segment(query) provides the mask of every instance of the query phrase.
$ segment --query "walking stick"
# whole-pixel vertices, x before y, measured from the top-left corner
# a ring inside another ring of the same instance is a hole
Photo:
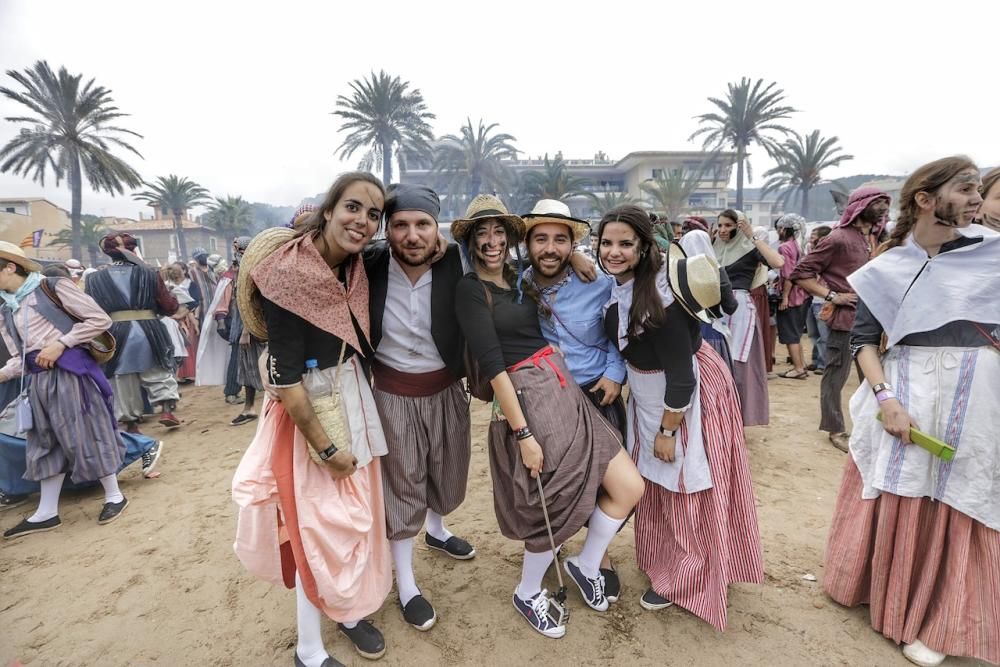
[[[569,619],[569,610],[565,603],[566,599],[566,587],[563,580],[559,559],[559,555],[555,545],[540,475],[536,479],[548,536],[555,561],[556,570],[559,588],[555,596],[549,595],[548,615],[551,621],[558,626],[563,626]]]

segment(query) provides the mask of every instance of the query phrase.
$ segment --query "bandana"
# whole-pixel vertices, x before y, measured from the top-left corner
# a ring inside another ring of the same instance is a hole
[[[885,199],[891,202],[890,196],[886,193],[874,187],[861,187],[852,192],[837,227],[845,227],[851,225],[867,207],[871,203],[879,199]],[[873,226],[873,234],[876,230],[880,231],[886,225],[886,219],[884,219]]]
[[[388,186],[386,197],[384,211],[386,221],[397,211],[418,211],[425,212],[437,222],[440,212],[440,201],[438,195],[430,188],[425,186],[399,183]]]
[[[0,297],[10,309],[12,313],[16,313],[20,306],[21,302],[39,286],[43,277],[41,273],[37,272],[31,272],[16,292],[12,294],[4,290],[0,290]]]

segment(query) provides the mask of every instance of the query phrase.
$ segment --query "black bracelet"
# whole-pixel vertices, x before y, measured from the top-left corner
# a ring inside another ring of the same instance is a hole
[[[516,440],[521,441],[534,436],[528,426],[518,429],[514,432]]]
[[[338,452],[338,449],[332,442],[329,447],[319,453],[319,457],[324,461],[325,461],[331,458]]]
[[[884,390],[888,390],[892,391],[893,389],[891,385],[887,383],[879,383],[872,387],[873,393],[877,395]]]

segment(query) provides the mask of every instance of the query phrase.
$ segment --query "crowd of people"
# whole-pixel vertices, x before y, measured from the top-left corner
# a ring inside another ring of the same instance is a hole
[[[841,605],[869,604],[872,625],[919,665],[938,665],[948,656],[970,656],[1000,665],[1000,443],[1000,413],[980,407],[1000,398],[1000,169],[984,177],[968,159],[954,156],[924,165],[908,178],[890,223],[890,196],[871,187],[854,191],[837,225],[809,227],[803,217],[788,213],[776,221],[777,245],[738,210],[666,224],[633,204],[614,207],[592,228],[560,201],[542,200],[519,216],[493,194],[475,196],[446,241],[439,232],[440,198],[427,186],[382,183],[366,171],[340,175],[319,206],[299,209],[287,226],[236,239],[230,267],[196,248],[191,261],[156,270],[143,263],[129,234],[111,234],[101,244],[112,263],[95,272],[67,265],[68,277],[48,277],[13,244],[0,244],[0,280],[7,359],[0,372],[12,432],[0,444],[21,447],[21,479],[41,489],[38,509],[3,535],[10,539],[57,528],[59,493],[65,483],[100,483],[106,493],[99,524],[115,520],[129,503],[117,486],[117,472],[136,459],[151,477],[163,446],[139,432],[149,415],[168,428],[184,427],[175,412],[183,384],[214,385],[237,413],[230,423],[257,428],[231,484],[239,514],[234,551],[249,573],[296,592],[296,666],[338,666],[321,639],[322,617],[330,618],[359,654],[374,660],[386,652],[386,639],[367,617],[382,607],[396,582],[394,603],[415,631],[429,632],[439,619],[433,592],[420,587],[414,571],[415,540],[458,562],[476,558],[475,536],[452,534],[446,520],[465,500],[471,454],[470,396],[492,404],[487,446],[497,524],[505,537],[523,545],[520,579],[511,583],[511,605],[534,631],[553,639],[571,636],[566,583],[597,614],[623,603],[617,568],[607,553],[626,521],[633,520],[636,564],[649,581],[637,604],[650,612],[677,605],[724,632],[729,583],[762,583],[764,566],[744,429],[769,423],[768,381],[821,375],[820,424],[834,446],[848,453],[825,554],[825,591]],[[5,470],[0,502],[13,507],[36,489],[15,486]],[[862,384],[849,400],[850,434],[841,398],[853,365]],[[789,370],[773,373],[777,345],[786,346]],[[580,552],[568,555],[562,545],[586,527]],[[561,584],[555,593],[542,586],[552,566]],[[808,360],[802,336],[813,340]]]

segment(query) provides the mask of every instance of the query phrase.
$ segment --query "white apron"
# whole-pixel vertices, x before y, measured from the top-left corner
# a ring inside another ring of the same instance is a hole
[[[723,317],[722,321],[729,330],[731,337],[730,351],[733,360],[744,363],[748,360],[757,323],[756,308],[748,290],[735,289],[734,295],[738,303],[738,308],[734,313]]]

